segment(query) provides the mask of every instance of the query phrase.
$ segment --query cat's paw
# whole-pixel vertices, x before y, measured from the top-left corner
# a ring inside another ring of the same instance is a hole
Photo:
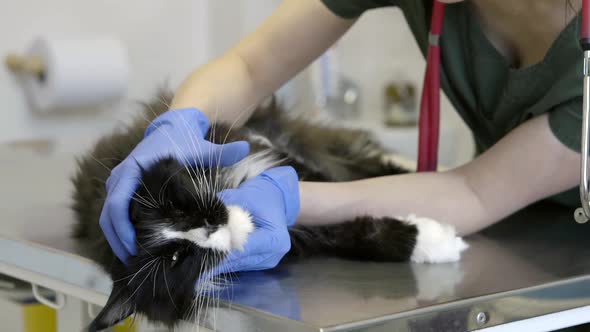
[[[459,260],[462,252],[468,248],[468,244],[460,237],[456,235],[455,229],[449,225],[443,224],[428,218],[418,217],[414,215],[410,215],[402,220],[417,227],[418,231],[415,247],[411,256],[411,261],[418,263],[437,263],[454,262]]]
[[[227,206],[228,214],[228,227],[230,234],[231,248],[234,249],[242,250],[247,240],[249,234],[254,230],[254,226],[251,215],[246,211],[240,207],[235,205]]]

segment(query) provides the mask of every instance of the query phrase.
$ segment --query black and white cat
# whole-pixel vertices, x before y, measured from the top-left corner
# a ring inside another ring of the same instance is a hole
[[[136,229],[138,252],[125,266],[113,254],[97,222],[106,196],[105,183],[112,169],[139,143],[149,122],[168,109],[168,96],[164,95],[156,101],[145,106],[145,113],[130,125],[100,140],[91,152],[78,160],[78,169],[74,177],[73,209],[77,217],[73,235],[87,255],[101,265],[111,275],[113,287],[107,304],[91,324],[90,331],[105,329],[135,313],[143,315],[149,320],[171,327],[194,314],[198,283],[208,283],[202,277],[206,271],[213,269],[230,251],[242,248],[254,228],[249,212],[237,206],[225,206],[215,195],[223,189],[232,188],[270,168],[281,165],[293,165],[302,181],[347,181],[407,172],[391,161],[385,151],[364,131],[329,127],[289,117],[274,104],[259,108],[243,127],[233,129],[217,123],[208,134],[209,140],[218,143],[247,140],[252,146],[248,157],[233,166],[222,168],[205,168],[198,165],[186,167],[170,157],[164,157],[149,168],[142,170],[141,184],[130,206],[131,221]],[[405,261],[437,263],[457,261],[467,246],[451,227],[430,219],[413,216],[376,218],[364,216],[338,224],[314,227],[294,226],[290,231],[291,243],[283,244],[290,249],[288,256],[294,258],[318,255],[328,255],[349,259],[375,261]]]

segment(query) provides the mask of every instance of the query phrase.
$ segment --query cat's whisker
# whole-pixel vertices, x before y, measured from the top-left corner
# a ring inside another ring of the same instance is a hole
[[[157,280],[157,276],[159,269],[159,265],[162,264],[162,261],[159,261],[154,273],[153,282],[153,297],[155,300],[155,292]]]
[[[191,316],[194,323],[198,326],[198,322],[197,317],[198,305],[199,297],[198,295],[194,298],[193,302],[192,309],[190,313],[190,317]]]
[[[217,165],[216,163],[217,170],[217,174],[219,174],[221,161],[221,157],[223,156],[223,150],[224,146],[226,143],[230,133],[234,127],[242,117],[245,114],[249,113],[249,109],[255,107],[257,103],[252,103],[251,105],[245,108],[245,111],[239,112],[238,116],[232,122],[224,137],[224,138],[220,144],[221,144],[220,152],[218,156]],[[214,190],[217,192],[221,191],[219,187]],[[213,139],[217,138],[213,135]]]
[[[139,178],[139,180],[140,182],[147,192],[151,199],[151,202],[154,203],[155,206],[159,206],[158,202],[156,200],[153,196],[151,192],[145,183],[142,178]],[[146,199],[147,201],[147,198]]]
[[[143,246],[139,240],[136,240],[137,245],[141,247],[150,257],[154,257],[154,255],[153,255]]]
[[[167,280],[165,269],[165,264],[166,263],[162,264],[163,277],[165,284],[167,292],[171,301],[171,302],[178,313],[179,310],[175,303],[170,291],[170,289]]]
[[[170,103],[165,100],[162,95],[158,95],[158,98],[161,103],[169,110],[171,106]]]
[[[198,305],[200,297],[200,280],[198,280],[196,285],[195,286],[194,296],[192,301],[190,310],[187,313],[187,320],[188,318],[189,317],[194,317],[193,321],[198,327],[197,315]],[[199,271],[198,276],[202,276],[202,267],[204,260],[203,258],[202,260],[201,260],[197,262],[200,267],[199,266]]]
[[[132,197],[132,200],[136,201],[137,203],[146,207],[150,209],[155,209],[158,208],[151,203],[145,201],[141,199],[135,198],[137,197]]]
[[[213,303],[214,307],[213,314],[213,327],[217,327],[217,308],[219,308],[220,294],[221,290],[224,285],[215,283],[217,282],[215,281],[220,278],[216,277],[211,280],[212,285],[220,287],[218,291],[214,286],[213,289]],[[221,262],[221,254],[217,252],[214,252],[214,261],[213,265],[218,267]]]
[[[210,251],[206,250],[203,258],[200,263],[199,271],[198,275],[201,276],[203,275],[204,271],[204,267],[206,263],[208,256],[208,252]],[[196,292],[198,296],[200,296],[202,291],[203,283],[206,282],[206,279],[203,279],[203,281],[198,282],[197,286],[197,290]]]
[[[134,196],[131,196],[137,200],[140,200],[148,205],[149,205],[152,207],[157,207],[157,205],[146,197],[143,196],[136,192],[136,193],[131,194]]]
[[[144,265],[141,269],[137,271],[133,277],[128,283],[127,285],[131,285],[130,284],[135,278],[138,275],[145,269],[149,266],[153,265],[156,262],[157,258],[154,258]]]
[[[194,193],[187,188],[182,188],[186,191],[192,196],[196,204],[201,208],[202,208],[201,205],[200,201],[195,197]]]
[[[183,318],[184,320],[188,320],[189,317],[192,312],[192,310],[194,302],[194,298],[193,298],[189,307],[183,314]]]
[[[200,288],[199,293],[200,297],[198,309],[198,314],[197,319],[201,320],[199,319],[204,316],[203,315],[203,306],[207,303],[205,303],[207,295],[205,292],[206,291],[205,287],[207,284],[208,277],[204,282],[200,284]],[[208,271],[208,264],[210,252],[210,250],[206,250],[205,257],[201,265],[201,271],[200,275]]]
[[[157,208],[152,205],[148,203],[147,204],[144,202],[134,197],[131,198],[136,201],[138,203],[148,208]]]
[[[154,202],[153,202],[146,197],[142,196],[138,193],[137,192],[133,194],[132,199],[136,200],[135,201],[144,203],[143,205],[147,206],[154,209],[158,207],[160,205],[158,205]]]
[[[90,179],[101,183],[102,184],[106,185],[106,180],[100,179],[102,178],[94,177],[90,177]]]
[[[119,279],[113,280],[113,283],[116,283],[130,278],[134,276],[136,274],[131,274],[129,275],[128,275]]]
[[[120,282],[125,280],[136,276],[140,271],[135,272],[137,273],[133,273],[119,279],[113,280],[113,284],[114,283]],[[147,258],[143,260],[149,260],[149,258]],[[146,265],[150,263],[148,261],[148,263]],[[144,266],[145,268],[145,265]]]
[[[157,266],[155,264],[150,271],[150,272],[147,273],[146,276],[140,284],[135,290],[129,297],[126,301],[121,304],[121,306],[125,305],[127,302],[131,300],[134,296],[141,288],[146,281],[150,276],[153,271],[153,267]]]
[[[137,306],[135,305],[134,313],[131,316],[131,322],[130,326],[133,327],[135,325],[138,314],[137,311]]]
[[[164,225],[151,225],[149,226],[139,226],[137,229],[138,231],[147,232],[150,234],[148,235],[144,235],[142,239],[146,247],[153,247],[167,242],[169,241],[162,236],[162,231],[167,227]],[[155,219],[151,222],[157,222],[159,220]],[[160,220],[168,220],[168,218],[163,219],[159,219]]]
[[[208,297],[208,308],[211,308],[210,314],[213,320],[213,327],[216,328],[216,319],[218,304],[218,300],[219,292],[218,287],[219,287],[216,283],[217,277],[212,277],[209,282],[212,287],[210,287],[210,293]],[[213,251],[213,256],[212,263],[210,267],[212,269],[219,265],[220,261],[219,260],[220,253],[216,251]]]
[[[197,296],[196,296],[192,298],[191,304],[189,310],[186,312],[185,317],[186,315],[185,319],[187,320],[191,319],[194,315],[195,313],[197,300]],[[197,321],[193,320],[194,323],[197,323],[195,322]]]
[[[199,140],[195,140],[192,136],[186,136],[183,131],[183,138],[186,143],[190,143],[194,151],[193,156],[193,161],[195,165],[195,169],[199,166],[204,169],[205,168],[204,161],[202,157],[200,142]],[[182,123],[189,132],[193,126],[197,124],[190,124],[180,113],[179,116],[182,121]],[[186,163],[189,163],[187,157],[185,156]],[[197,175],[196,169],[195,170],[195,175]],[[198,145],[198,150],[196,149]]]
[[[178,173],[184,169],[180,168],[179,169],[170,175],[167,179],[162,185],[158,194],[158,201],[160,205],[164,205],[162,194],[163,194],[163,190],[167,188],[167,186],[172,178],[178,174]]]
[[[200,304],[201,296],[199,293],[198,289],[197,291],[193,302],[193,309],[191,313],[192,318],[195,323],[198,324],[198,320],[197,319],[198,315],[197,314],[200,309],[199,304]],[[197,290],[198,288],[200,286],[197,286]]]
[[[112,168],[110,168],[97,158],[95,157],[91,154],[89,154],[90,159],[91,158],[100,165],[106,169],[109,173],[111,172]]]
[[[215,193],[215,186],[214,179],[212,175],[214,167],[213,162],[214,158],[213,153],[213,149],[214,145],[209,143],[209,151],[208,155],[209,159],[209,179],[210,187],[213,192],[209,197],[209,201],[212,202],[213,200],[213,193]],[[214,141],[216,137],[216,130],[218,126],[218,118],[219,110],[221,106],[221,103],[217,103],[215,109],[215,113],[213,121],[212,130],[211,141]],[[215,169],[218,170],[219,168],[219,162],[221,158],[223,150],[223,146],[222,145],[218,154],[219,155],[217,164]]]
[[[186,166],[190,164],[190,163],[187,157],[186,156],[186,152],[181,149],[177,143],[172,138],[169,133],[161,129],[161,127],[156,127],[157,130],[161,133],[163,133],[166,137],[172,144],[177,152],[178,156],[182,159],[182,163],[183,163],[194,185],[194,180],[189,169],[190,168]],[[183,119],[185,124],[187,120],[184,120],[181,115],[181,119]],[[145,120],[149,123],[151,121],[148,119]],[[195,176],[198,176],[197,175],[195,171]],[[151,111],[155,114],[155,112]],[[187,129],[189,129],[188,126]],[[196,183],[195,186],[196,188]]]
[[[189,162],[188,159],[185,154],[184,158],[185,162],[184,166],[193,184],[193,186],[195,190],[198,194],[200,196],[199,188],[197,186],[195,179],[198,181],[200,186],[203,187],[205,184],[204,178],[202,174],[197,170],[199,170],[198,163],[195,156],[197,154],[193,154],[193,162],[195,163],[195,167],[193,169],[191,166],[190,170],[188,166]],[[191,137],[191,143],[194,147],[195,146],[194,139],[193,141]],[[184,125],[186,126],[186,121],[183,121]],[[192,173],[191,174],[191,169],[192,169]],[[188,141],[186,138],[184,139]],[[194,177],[193,179],[193,175],[194,173]],[[201,164],[202,166],[202,161]]]

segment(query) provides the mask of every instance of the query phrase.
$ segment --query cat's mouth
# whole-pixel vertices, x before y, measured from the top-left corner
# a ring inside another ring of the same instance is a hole
[[[172,239],[187,240],[202,248],[212,249],[226,253],[234,249],[241,250],[246,243],[248,235],[255,229],[250,214],[238,206],[227,206],[228,214],[227,224],[221,225],[200,227],[185,231],[179,231],[169,228],[162,229],[162,236],[166,239],[170,240]]]

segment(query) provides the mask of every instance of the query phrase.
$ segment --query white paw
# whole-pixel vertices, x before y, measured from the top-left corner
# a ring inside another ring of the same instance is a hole
[[[462,252],[468,248],[468,244],[460,237],[456,235],[454,228],[450,225],[442,224],[434,220],[427,218],[416,217],[415,215],[409,215],[408,217],[401,219],[408,223],[414,225],[418,228],[418,233],[414,250],[411,257],[411,261],[418,263],[437,263],[454,262],[459,260]]]

